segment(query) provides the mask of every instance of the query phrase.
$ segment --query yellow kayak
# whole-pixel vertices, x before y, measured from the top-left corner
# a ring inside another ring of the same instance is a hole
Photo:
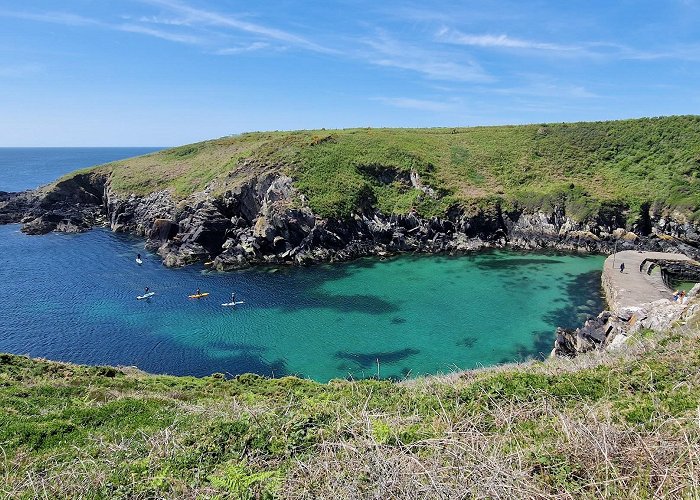
[[[203,293],[191,295],[187,296],[190,298],[200,298],[205,297],[209,295],[209,292],[205,292]]]

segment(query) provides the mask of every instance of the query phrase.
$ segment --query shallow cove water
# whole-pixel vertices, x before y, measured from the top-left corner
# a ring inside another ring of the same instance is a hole
[[[77,235],[55,234],[29,237],[19,232],[18,225],[0,226],[0,308],[2,312],[0,351],[89,364],[134,365],[149,372],[190,375],[257,373],[276,377],[293,374],[325,382],[333,378],[377,376],[377,367],[382,378],[447,372],[547,355],[552,348],[555,326],[577,326],[583,318],[603,310],[599,279],[604,257],[506,252],[490,252],[458,257],[434,256],[402,256],[382,261],[370,258],[343,264],[321,265],[308,268],[265,268],[218,274],[198,265],[182,269],[165,269],[157,256],[144,252],[142,240],[100,229]],[[234,308],[221,307],[233,290],[244,303]],[[149,301],[135,300],[147,285],[158,294]],[[198,288],[211,294],[201,300],[187,298]],[[134,262],[138,251],[145,258],[142,266]]]

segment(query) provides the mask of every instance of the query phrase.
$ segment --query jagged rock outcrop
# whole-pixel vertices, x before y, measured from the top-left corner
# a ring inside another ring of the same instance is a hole
[[[625,343],[630,336],[642,329],[650,329],[656,331],[663,331],[671,327],[674,322],[693,315],[700,308],[700,304],[691,304],[675,302],[667,300],[660,300],[634,307],[630,307],[615,311],[603,311],[599,316],[587,320],[582,327],[572,330],[557,327],[555,344],[552,354],[557,356],[572,357],[597,349],[616,348]]]
[[[48,188],[20,193],[0,193],[0,223],[23,222],[23,231],[34,234],[56,231],[84,231],[95,225],[106,224],[114,231],[128,232],[145,237],[147,248],[158,252],[167,266],[185,265],[197,261],[211,261],[218,270],[226,270],[266,263],[303,265],[321,261],[341,261],[368,255],[384,255],[402,252],[460,252],[494,247],[611,253],[614,249],[675,250],[696,256],[699,229],[680,214],[649,212],[635,227],[625,228],[623,210],[602,212],[591,220],[576,221],[557,206],[549,213],[512,207],[506,210],[497,204],[452,209],[443,217],[422,218],[415,213],[387,215],[369,207],[359,208],[357,213],[346,219],[324,218],[314,214],[305,197],[295,188],[293,179],[276,171],[266,171],[214,196],[207,189],[178,201],[167,191],[154,192],[146,196],[125,195],[112,190],[108,174],[80,174]],[[424,184],[416,174],[370,165],[361,168],[379,183],[400,183],[408,189],[418,189],[423,196],[437,196],[436,191]]]
[[[66,180],[60,181],[50,188],[40,188],[36,190],[17,193],[0,193],[0,224],[22,222],[22,231],[28,234],[44,234],[51,231],[70,232],[79,232],[87,230],[100,223],[104,211],[101,205],[104,185],[106,176],[96,173],[77,174]]]
[[[33,207],[38,204],[37,197],[30,191],[17,193],[0,192],[0,224],[18,223],[29,214]]]

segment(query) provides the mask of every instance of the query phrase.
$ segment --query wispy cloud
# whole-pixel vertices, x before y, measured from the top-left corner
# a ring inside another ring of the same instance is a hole
[[[249,44],[236,47],[228,47],[216,50],[214,53],[217,55],[233,55],[243,53],[256,51],[266,49],[270,46],[268,43],[262,42],[255,42]]]
[[[182,2],[171,0],[141,0],[152,5],[157,5],[183,16],[185,20],[179,21],[191,25],[202,25],[228,28],[266,39],[274,40],[313,51],[327,53],[334,53],[333,49],[319,45],[303,37],[287,31],[243,20],[231,14],[224,14],[216,11],[197,8]]]
[[[188,19],[182,18],[168,18],[157,16],[142,16],[138,18],[138,22],[142,23],[151,24],[155,24],[173,26],[188,26],[191,24]]]
[[[483,93],[487,93],[508,96],[534,97],[547,99],[584,100],[589,100],[602,97],[579,83],[572,84],[544,74],[528,73],[520,73],[516,75],[518,80],[522,85],[510,87],[483,87],[475,89]]]
[[[469,34],[443,27],[437,32],[436,37],[443,42],[461,45],[494,48],[521,49],[564,52],[581,51],[583,47],[541,42],[511,37],[504,34],[497,35],[487,34]]]
[[[5,10],[0,10],[0,17],[58,24],[69,26],[79,26],[102,25],[99,21],[75,14],[62,12],[29,12]]]
[[[612,60],[639,60],[644,61],[664,59],[674,59],[690,61],[700,61],[700,48],[697,44],[690,46],[647,47],[640,49],[615,42],[599,41],[590,41],[573,44],[563,44],[537,41],[514,37],[504,34],[495,35],[491,34],[470,34],[443,27],[436,32],[436,38],[439,42],[464,46],[500,49],[520,50],[524,53],[555,55],[565,57],[584,57],[603,61]]]
[[[149,36],[177,43],[208,45],[224,45],[227,38],[230,42],[229,30],[245,34],[254,39],[249,44],[238,47],[221,47],[216,53],[232,54],[270,47],[272,41],[316,52],[330,53],[334,51],[292,33],[239,19],[234,16],[192,7],[182,2],[170,0],[140,0],[144,3],[160,6],[168,11],[169,15],[163,16],[141,16],[135,19],[127,17],[128,22],[122,23],[103,21],[65,12],[33,12],[0,10],[1,17],[72,26],[88,26]]]
[[[424,111],[441,112],[448,111],[455,108],[456,103],[453,101],[449,102],[401,97],[377,97],[371,99],[380,102],[386,105],[406,109],[414,109]]]
[[[186,34],[182,34],[165,31],[151,28],[134,24],[122,24],[120,25],[111,26],[111,28],[121,31],[146,35],[173,42],[189,44],[200,44],[204,41],[199,37]]]
[[[70,13],[60,12],[48,12],[44,13],[11,11],[4,11],[0,10],[0,17],[18,19],[69,26],[87,26],[111,30],[140,34],[154,37],[174,42],[192,44],[203,43],[200,38],[192,35],[170,32],[130,23],[114,24]]]
[[[425,49],[421,47],[399,41],[391,37],[384,32],[380,32],[376,37],[364,39],[362,43],[373,51],[363,54],[365,58],[375,65],[398,68],[418,72],[431,79],[448,81],[479,82],[491,81],[492,77],[485,72],[478,63],[462,55],[457,56],[448,53]]]
[[[598,44],[602,50],[606,49],[616,57],[622,59],[649,61],[667,59],[674,59],[693,62],[700,61],[700,44],[691,44],[675,45],[662,48],[637,49],[617,44]]]

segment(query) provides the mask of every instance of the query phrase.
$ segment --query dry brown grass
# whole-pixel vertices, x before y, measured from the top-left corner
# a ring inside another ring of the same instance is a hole
[[[506,405],[495,409],[501,428],[498,432],[483,432],[481,422],[457,419],[447,422],[449,429],[441,438],[424,440],[408,445],[391,446],[379,443],[368,433],[349,430],[349,440],[321,443],[310,460],[297,462],[287,479],[284,496],[289,498],[608,498],[619,496],[626,498],[697,498],[700,493],[700,449],[698,428],[692,429],[692,422],[670,419],[656,422],[651,430],[620,424],[611,414],[601,415],[600,408],[588,407],[581,413],[560,412],[552,408],[546,398],[524,407],[520,405]],[[547,422],[548,432],[558,437],[556,451],[532,442],[530,434],[520,435],[518,425],[536,416],[539,421]],[[561,469],[576,477],[576,482],[564,490],[552,475]],[[371,416],[362,414],[365,425],[370,426]]]

